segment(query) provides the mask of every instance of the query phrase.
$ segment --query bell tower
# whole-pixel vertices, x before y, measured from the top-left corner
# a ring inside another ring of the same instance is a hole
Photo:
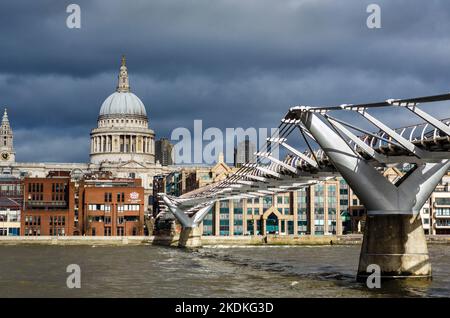
[[[13,133],[10,125],[6,108],[5,108],[1,124],[0,131],[0,164],[5,163],[10,163],[15,162],[15,153],[13,145]]]

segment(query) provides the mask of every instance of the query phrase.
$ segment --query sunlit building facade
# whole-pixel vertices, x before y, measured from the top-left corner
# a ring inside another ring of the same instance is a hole
[[[0,179],[0,236],[16,236],[20,235],[20,224],[21,212],[23,204],[23,187],[20,179],[9,176],[1,176]]]
[[[203,222],[203,235],[233,236],[238,235],[267,235],[271,234],[278,235],[342,235],[342,221],[340,213],[339,180],[333,180],[320,183],[291,192],[274,194],[257,198],[238,200],[226,200],[217,202],[208,214]]]

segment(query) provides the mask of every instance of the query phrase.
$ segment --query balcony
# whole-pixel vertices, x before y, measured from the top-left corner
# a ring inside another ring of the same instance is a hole
[[[450,215],[443,215],[435,214],[435,218],[440,219],[450,219]]]
[[[26,201],[26,207],[35,208],[36,208],[43,207],[41,208],[50,207],[59,207],[64,208],[68,206],[68,205],[67,201],[38,201],[28,200],[30,201]]]
[[[435,225],[436,230],[437,229],[450,229],[450,224],[441,224],[441,225],[437,223]]]

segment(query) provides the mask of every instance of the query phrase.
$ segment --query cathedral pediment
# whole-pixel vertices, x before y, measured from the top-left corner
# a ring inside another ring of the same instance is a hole
[[[143,164],[133,160],[127,162],[125,162],[118,164],[118,168],[145,168],[147,167]]]

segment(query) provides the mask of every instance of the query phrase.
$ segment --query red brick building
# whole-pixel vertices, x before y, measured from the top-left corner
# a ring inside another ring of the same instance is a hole
[[[113,178],[108,174],[96,174],[86,175],[78,180],[72,180],[69,172],[52,172],[45,178],[34,178],[28,177],[24,178],[24,207],[21,219],[21,235],[28,236],[66,236],[77,235],[100,236],[123,236],[144,235],[144,190],[139,179],[119,179]]]
[[[83,205],[83,214],[84,234],[94,236],[132,236],[144,234],[144,189],[141,185],[141,179],[125,179],[97,178],[91,179],[85,178],[80,185],[80,195]]]
[[[21,219],[21,235],[29,236],[58,235],[73,235],[74,231],[74,203],[73,186],[69,173],[65,172],[50,172],[46,178],[32,178],[28,177],[24,178],[24,207]]]

